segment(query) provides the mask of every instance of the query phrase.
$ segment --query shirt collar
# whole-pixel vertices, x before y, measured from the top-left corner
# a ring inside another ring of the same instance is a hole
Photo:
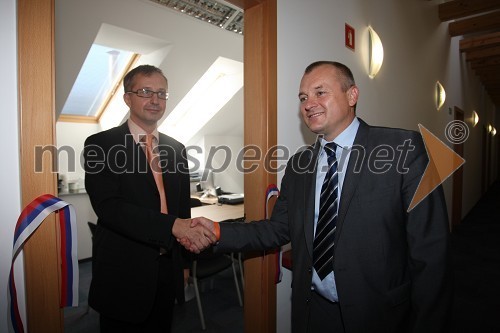
[[[132,120],[129,118],[127,122],[130,132],[131,133],[133,137],[135,142],[137,143],[141,142],[142,138],[148,134],[148,133]],[[151,133],[154,137],[156,140],[156,142],[159,142],[159,133],[157,128],[155,128],[155,130]]]
[[[321,138],[321,148],[323,148],[325,144],[330,142],[334,142],[340,147],[344,149],[349,148],[351,148],[354,142],[355,137],[357,133],[359,126],[360,123],[357,117],[355,117],[349,126],[343,131],[332,141],[327,141],[323,138]],[[325,149],[321,149],[322,151]]]

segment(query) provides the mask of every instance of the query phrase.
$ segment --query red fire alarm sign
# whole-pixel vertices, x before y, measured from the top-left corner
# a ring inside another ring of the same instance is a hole
[[[355,50],[355,29],[346,23],[345,26],[345,46],[353,50]]]

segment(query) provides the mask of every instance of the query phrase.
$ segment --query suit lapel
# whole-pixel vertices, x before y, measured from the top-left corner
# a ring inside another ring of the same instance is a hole
[[[318,139],[312,148],[312,154],[309,154],[310,161],[308,163],[308,169],[305,174],[304,181],[303,201],[305,204],[304,214],[303,218],[304,224],[304,233],[306,245],[309,252],[312,258],[313,250],[314,226],[315,196],[317,161],[321,145],[318,136]]]
[[[343,184],[338,214],[336,235],[335,236],[335,243],[336,245],[341,234],[344,221],[353,196],[356,191],[360,178],[364,174],[363,169],[366,168],[366,163],[367,157],[364,155],[366,151],[369,127],[365,122],[359,119],[360,123],[353,145]]]

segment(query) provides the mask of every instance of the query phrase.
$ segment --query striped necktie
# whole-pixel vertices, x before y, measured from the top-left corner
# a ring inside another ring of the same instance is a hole
[[[335,153],[337,145],[333,142],[325,145],[325,151],[328,157],[328,171],[324,179],[321,190],[320,199],[320,205],[315,237],[313,245],[313,264],[316,271],[322,281],[333,269],[333,255],[335,231],[336,230],[338,199],[338,175],[337,168],[338,164]]]

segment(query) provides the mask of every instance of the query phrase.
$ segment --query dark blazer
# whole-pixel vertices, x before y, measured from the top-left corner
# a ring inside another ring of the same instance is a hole
[[[184,146],[172,138],[160,133],[159,144],[168,209],[168,215],[160,213],[160,197],[143,149],[135,143],[125,121],[124,125],[87,137],[84,150],[85,164],[85,185],[93,208],[98,218],[96,232],[93,242],[93,276],[90,288],[89,304],[100,313],[114,319],[135,322],[144,321],[151,310],[156,294],[159,265],[166,261],[158,260],[160,248],[168,249],[167,255],[172,257],[175,281],[174,286],[178,302],[184,302],[183,274],[182,269],[186,266],[183,261],[184,250],[180,246],[171,232],[173,223],[177,217],[190,218],[190,190],[188,169]]]
[[[411,211],[406,213],[428,161],[426,151],[420,134],[412,131],[369,126],[361,120],[351,154],[341,194],[334,252],[334,269],[339,301],[346,332],[444,332],[450,314],[452,282],[450,276],[449,230],[446,206],[442,190],[440,186]],[[289,161],[281,185],[280,195],[275,205],[270,221],[266,223],[254,222],[243,224],[221,224],[221,238],[216,249],[225,251],[238,249],[253,250],[275,248],[291,241],[293,266],[292,293],[292,332],[307,332],[309,305],[311,294],[315,182],[319,143],[312,147],[294,155]]]

